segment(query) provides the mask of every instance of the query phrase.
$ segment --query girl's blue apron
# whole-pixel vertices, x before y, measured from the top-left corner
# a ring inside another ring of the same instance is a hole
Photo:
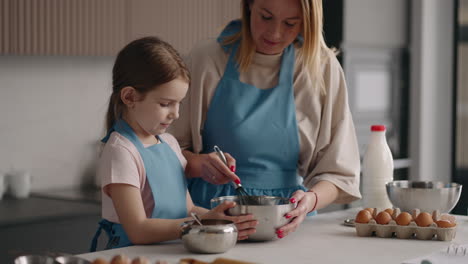
[[[300,182],[300,178],[297,173],[298,160],[300,152],[293,86],[293,80],[295,56],[293,44],[289,45],[283,52],[277,86],[269,89],[260,89],[240,81],[238,67],[235,58],[239,42],[223,47],[230,54],[224,74],[218,85],[211,101],[202,133],[203,153],[209,153],[213,151],[213,146],[217,145],[224,151],[236,158],[236,174],[240,177],[243,187],[249,195],[267,195],[285,197],[289,197],[297,190],[307,190]],[[210,199],[221,196],[236,195],[235,190],[231,184],[219,185],[213,185],[200,178],[189,179],[189,189],[193,202],[199,206],[210,208]],[[222,44],[223,39],[239,31],[241,26],[238,20],[230,23],[217,39]]]
[[[124,120],[118,120],[102,141],[106,143],[112,132],[116,131],[133,143],[141,155],[145,168],[147,180],[149,183],[155,203],[151,218],[179,219],[187,216],[186,203],[186,193],[187,187],[183,168],[175,153],[167,143],[163,141],[158,137],[160,144],[156,144],[149,147],[145,148],[131,127]],[[122,225],[102,219],[99,223],[99,227],[93,239],[90,251],[95,251],[97,246],[97,241],[102,229],[106,230],[109,240],[106,249],[123,247],[132,245]]]

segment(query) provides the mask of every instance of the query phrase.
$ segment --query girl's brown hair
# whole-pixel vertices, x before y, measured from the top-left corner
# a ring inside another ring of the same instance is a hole
[[[177,78],[182,78],[190,83],[190,78],[189,71],[178,53],[170,44],[155,37],[145,37],[133,41],[124,47],[118,54],[112,72],[113,86],[106,117],[106,125],[107,131],[111,128],[116,120],[122,117],[122,114],[125,108],[120,96],[121,91],[123,87],[131,86],[143,95],[163,84],[171,81]]]
[[[323,36],[323,13],[322,0],[300,0],[302,8],[303,21],[301,34],[304,39],[302,45],[298,49],[298,58],[302,65],[318,82],[318,88],[322,94],[325,94],[325,90],[323,76],[320,68],[324,59],[324,54],[331,51],[326,45]],[[239,65],[239,70],[245,72],[251,64],[252,58],[256,50],[254,42],[251,35],[250,24],[250,6],[255,0],[241,0],[242,28],[240,32],[224,39],[224,44],[230,44],[240,40],[240,44],[239,51],[236,55],[236,59]]]

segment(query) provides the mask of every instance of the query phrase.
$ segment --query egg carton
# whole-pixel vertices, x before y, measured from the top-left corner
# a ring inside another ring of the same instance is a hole
[[[395,208],[389,223],[385,225],[376,223],[375,219],[371,219],[368,223],[355,223],[357,235],[363,237],[375,236],[383,238],[395,238],[407,239],[414,238],[422,240],[431,240],[450,241],[456,236],[456,226],[452,227],[438,227],[435,222],[439,220],[440,216],[439,210],[433,211],[432,217],[434,222],[430,226],[424,227],[418,226],[414,220],[421,210],[417,209],[414,209],[412,214],[413,220],[406,226],[398,225],[394,219],[397,217],[400,212],[400,208]],[[375,218],[377,209],[374,209],[373,217]]]

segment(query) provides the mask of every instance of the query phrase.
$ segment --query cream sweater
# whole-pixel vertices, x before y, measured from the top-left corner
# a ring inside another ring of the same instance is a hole
[[[326,94],[321,94],[319,89],[314,87],[314,78],[302,67],[296,58],[294,77],[294,92],[300,144],[300,153],[298,167],[298,172],[304,179],[303,183],[308,189],[319,181],[326,180],[337,186],[341,190],[335,203],[348,203],[361,197],[359,190],[360,163],[358,146],[352,117],[348,106],[347,89],[342,69],[334,54],[329,51],[322,70],[325,82]],[[175,122],[170,131],[177,139],[182,149],[188,149],[198,153],[202,151],[202,142],[201,133],[212,96],[224,72],[229,56],[213,38],[195,47],[186,59],[192,78],[191,85],[180,109],[180,118]],[[273,87],[277,84],[281,59],[281,55],[265,55],[256,53],[248,72],[241,73],[240,80],[262,89],[267,89]]]

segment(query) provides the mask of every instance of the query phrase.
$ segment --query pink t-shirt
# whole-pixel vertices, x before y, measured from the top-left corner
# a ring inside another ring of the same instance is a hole
[[[98,166],[97,173],[101,180],[102,204],[102,217],[112,222],[120,223],[113,204],[108,192],[108,188],[109,184],[128,184],[140,189],[141,196],[147,217],[151,217],[155,204],[149,184],[146,180],[146,174],[144,164],[142,158],[137,149],[132,142],[117,132],[112,132],[109,139],[105,145],[101,154]],[[177,141],[172,135],[166,133],[159,136],[162,140],[167,143],[176,154],[185,170],[187,161],[183,156],[179,145]]]

